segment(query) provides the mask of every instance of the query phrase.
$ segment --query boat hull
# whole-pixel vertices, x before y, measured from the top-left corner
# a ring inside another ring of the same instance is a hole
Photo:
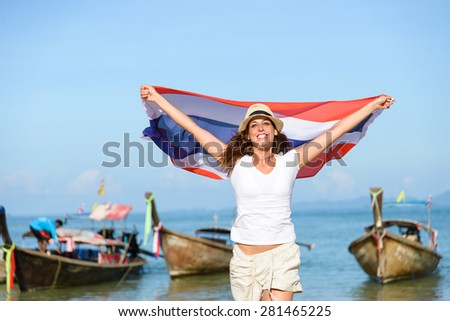
[[[57,255],[49,255],[34,250],[17,247],[15,249],[16,277],[21,291],[27,291],[47,288],[68,287],[95,284],[103,282],[116,281],[122,282],[128,275],[138,273],[147,262],[143,258],[137,257],[132,259],[126,263],[103,264],[75,259],[68,258]]]
[[[441,258],[440,255],[416,241],[411,241],[395,234],[387,232],[383,239],[382,248],[378,253],[376,240],[369,234],[364,235],[350,244],[349,249],[363,270],[372,278],[383,284],[398,280],[421,277],[431,273],[436,269]]]
[[[229,265],[232,255],[232,247],[213,241],[188,235],[163,228],[161,231],[161,245],[169,274],[172,278],[190,275],[228,271]]]

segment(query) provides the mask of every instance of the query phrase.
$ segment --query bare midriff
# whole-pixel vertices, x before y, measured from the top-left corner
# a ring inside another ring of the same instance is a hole
[[[283,244],[265,245],[249,245],[245,244],[237,243],[237,245],[242,251],[244,253],[247,255],[253,255],[261,253],[267,251],[271,250]]]

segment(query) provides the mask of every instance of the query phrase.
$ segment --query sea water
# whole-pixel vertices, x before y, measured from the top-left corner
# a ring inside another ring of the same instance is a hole
[[[364,233],[364,227],[372,224],[372,213],[369,207],[348,209],[344,207],[331,209],[304,209],[300,206],[294,208],[292,219],[296,227],[297,241],[316,245],[311,249],[301,247],[301,261],[300,275],[304,292],[293,297],[297,301],[349,301],[360,300],[445,301],[450,301],[450,207],[434,207],[431,212],[432,226],[439,231],[439,252],[443,257],[436,272],[426,277],[401,281],[383,285],[371,280],[360,267],[348,250],[349,244]],[[4,284],[0,284],[0,300],[33,301],[37,300],[122,301],[195,301],[212,300],[225,301],[232,300],[228,274],[224,273],[171,279],[166,268],[163,258],[147,257],[148,262],[142,275],[130,277],[120,284],[114,282],[69,288],[44,290],[25,293],[20,292],[17,285],[8,296]],[[229,226],[234,218],[233,210],[190,210],[186,211],[159,213],[162,223],[169,229],[193,235],[196,228],[214,225]],[[7,215],[10,233],[17,245],[36,247],[36,241],[32,238],[25,239],[20,236],[27,231],[30,223],[35,217],[15,215]],[[382,213],[385,219],[399,218],[417,220],[426,223],[428,219],[426,207],[418,208],[385,208]],[[124,227],[137,229],[141,242],[144,235],[144,213],[131,213],[125,222],[113,222],[116,228]],[[85,219],[69,219],[65,228],[92,228],[94,223]],[[109,227],[111,222],[99,222],[94,228]],[[150,245],[143,249],[151,250]]]

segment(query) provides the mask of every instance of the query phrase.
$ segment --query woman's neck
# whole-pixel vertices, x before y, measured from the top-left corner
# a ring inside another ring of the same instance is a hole
[[[254,150],[253,156],[252,156],[254,164],[257,165],[269,164],[273,164],[274,160],[274,154],[273,154],[271,149],[262,151],[256,150]]]

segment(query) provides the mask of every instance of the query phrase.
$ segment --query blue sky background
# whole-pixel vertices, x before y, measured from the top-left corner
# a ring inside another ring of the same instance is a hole
[[[1,1],[0,6],[0,151],[0,201],[10,214],[55,214],[73,212],[83,203],[87,209],[98,199],[97,190],[102,175],[106,182],[106,200],[133,205],[137,211],[145,210],[144,191],[155,192],[159,211],[199,208],[213,210],[233,206],[234,198],[229,182],[208,179],[168,166],[162,168],[140,167],[137,148],[130,148],[130,167],[104,168],[101,163],[112,160],[101,151],[106,142],[119,142],[123,147],[125,134],[154,153],[155,159],[161,159],[161,153],[139,137],[148,124],[139,96],[139,86],[144,83],[169,87],[235,100],[287,101],[317,101],[354,99],[385,93],[393,95],[398,102],[376,120],[361,143],[345,157],[346,167],[334,162],[313,178],[298,180],[294,192],[294,203],[318,200],[348,200],[367,195],[370,186],[383,186],[387,197],[395,197],[403,188],[410,197],[425,199],[428,194],[438,195],[450,190],[448,134],[449,109],[448,98],[450,67],[450,6],[448,1],[348,1],[279,1],[66,1]]]

